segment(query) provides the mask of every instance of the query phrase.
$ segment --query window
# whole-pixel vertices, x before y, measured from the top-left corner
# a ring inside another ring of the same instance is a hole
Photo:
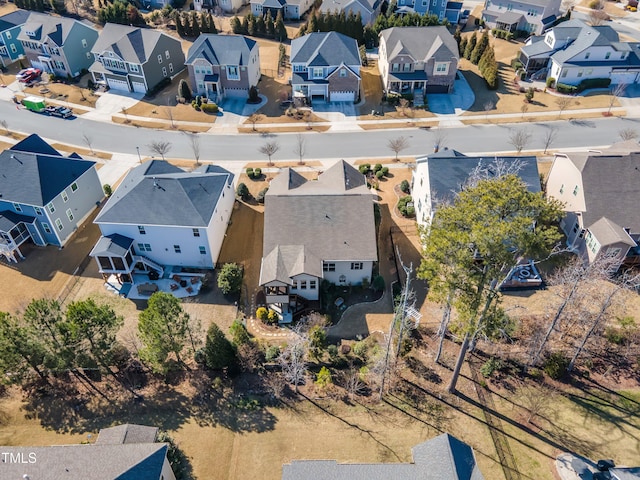
[[[179,254],[180,252],[181,254],[181,249],[180,245],[173,245],[174,251],[174,252]]]
[[[206,248],[203,246],[199,246],[199,253],[203,255],[207,254],[206,253]]]
[[[298,283],[297,282],[293,282],[293,283],[290,288],[292,289],[290,290],[297,290],[298,286],[297,287]]]
[[[323,76],[323,68],[321,67],[314,67],[312,70],[312,77],[315,78],[322,78]]]
[[[174,70],[173,65],[171,62],[169,65],[169,69],[170,73],[173,73]]]
[[[578,72],[577,76],[578,78],[582,77],[584,72],[583,71],[581,68]]]
[[[562,193],[563,195],[564,189],[564,184],[562,184],[559,191],[561,195]]]
[[[309,289],[314,290],[317,288],[317,281],[315,280],[310,280],[309,283]]]
[[[66,212],[67,218],[68,216],[69,221],[72,221],[74,218],[73,213],[71,209],[67,209]]]
[[[449,67],[448,63],[445,62],[435,63],[434,74],[435,75],[446,75],[448,72],[448,67]]]
[[[606,254],[606,256],[612,258],[617,257],[619,256],[621,252],[621,248],[608,248]]]
[[[406,63],[404,64],[403,65],[403,71],[406,72],[410,72],[411,70],[411,63]]]
[[[432,5],[435,7],[437,4],[437,0],[433,0]]]
[[[352,262],[351,265],[351,270],[362,270],[363,268],[363,262]]]
[[[66,192],[67,191],[62,191],[61,194],[61,196],[64,202],[67,202],[68,200],[68,196]]]
[[[20,204],[14,203],[13,202],[13,206],[16,212],[22,212],[22,208]]]
[[[577,195],[579,191],[579,186],[576,185],[573,191],[573,195],[576,196],[577,196]]]
[[[593,73],[593,69],[590,68],[585,70],[585,74],[588,76],[592,74]]]
[[[139,234],[144,235],[146,234],[146,231],[144,226],[138,226],[138,228]]]
[[[341,68],[339,74],[340,77],[347,77],[347,72],[345,68]]]
[[[71,191],[73,192],[77,191],[78,187],[76,182],[75,182],[71,184]]]
[[[326,272],[333,272],[336,270],[336,266],[335,263],[324,263],[323,266],[323,271]]]
[[[160,63],[161,65],[162,61],[162,55],[159,54],[157,58],[158,58],[158,63]]]
[[[12,38],[11,36],[11,32],[9,31],[6,32],[6,37],[7,39],[11,39]]]
[[[82,45],[83,48],[87,48],[87,41],[86,39],[82,39],[81,41]]]
[[[41,224],[45,233],[50,234],[52,233],[50,227],[48,223],[43,222],[42,224]]]
[[[138,73],[139,71],[139,66],[137,64],[129,63],[129,69],[131,72]]]
[[[305,290],[307,289],[307,281],[305,280],[301,280],[300,283],[300,289]]]
[[[168,76],[167,75],[167,71],[166,67],[162,67],[162,72],[164,77]]]
[[[399,72],[400,70],[400,64],[394,63],[393,65],[392,63],[391,71],[394,72]]]
[[[561,75],[559,75],[563,78],[566,77],[568,73],[568,69],[564,69],[561,71]]]
[[[91,59],[92,57],[91,52],[87,51],[86,53],[86,57],[87,59]]]
[[[138,249],[142,252],[152,252],[151,245],[147,243],[138,243]]]
[[[168,49],[167,51],[166,49],[165,54],[166,59],[169,59],[170,57],[170,53]]]
[[[60,219],[58,217],[55,221],[56,227],[57,225],[58,230],[63,230],[63,225]]]
[[[47,206],[47,209],[51,212],[49,213],[53,213],[55,212],[55,208],[53,204],[51,203],[50,202]]]
[[[16,44],[10,44],[10,49],[12,53],[17,53],[17,49],[15,45]]]
[[[586,52],[585,55],[585,59],[589,59],[590,55],[590,52]]]
[[[239,80],[239,74],[238,67],[236,66],[227,66],[227,78],[230,80]]]
[[[200,233],[198,228],[193,228],[192,230],[194,238],[195,237],[200,237]]]
[[[40,216],[43,215],[42,209],[39,207],[34,207],[34,208],[36,215]]]

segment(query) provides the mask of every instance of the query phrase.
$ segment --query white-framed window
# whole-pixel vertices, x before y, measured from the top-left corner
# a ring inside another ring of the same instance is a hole
[[[138,249],[142,252],[152,252],[151,245],[147,243],[138,243]]]
[[[315,290],[317,287],[317,281],[315,280],[310,280],[309,283],[309,289],[311,290]]]
[[[71,209],[67,209],[66,212],[67,218],[68,216],[69,221],[72,221],[74,218],[73,213]]]
[[[230,80],[238,80],[240,79],[238,66],[227,66],[226,71],[227,69],[227,78]]]
[[[36,215],[41,216],[43,215],[43,212],[41,208],[39,207],[34,207],[34,208]]]
[[[351,270],[362,270],[363,268],[363,262],[351,262]]]
[[[339,73],[339,77],[347,77],[347,73],[346,68],[341,68]]]
[[[10,49],[12,53],[17,53],[17,49],[15,45],[15,44],[11,43],[13,44],[10,44]]]
[[[585,59],[589,59],[590,57],[590,52],[586,52],[585,55]]]
[[[205,246],[199,246],[199,253],[203,255],[207,254],[206,253],[206,249]]]
[[[606,252],[606,256],[611,257],[609,258],[614,258],[619,256],[621,252],[621,248],[617,247],[613,248],[608,248]]]
[[[139,234],[144,235],[146,234],[146,231],[144,226],[138,226],[138,228]]]
[[[139,71],[139,67],[138,65],[133,63],[129,63],[129,69],[131,72],[138,73]]]
[[[165,78],[167,75],[167,71],[166,67],[162,67],[162,73]]]
[[[605,59],[609,59],[611,55],[611,52],[607,52],[605,55]]]
[[[75,182],[71,184],[71,188],[70,186],[72,192],[76,192],[78,190],[78,186],[76,182]]]
[[[61,193],[61,197],[65,203],[66,202],[68,201],[68,196],[66,192],[66,191],[63,190]]]
[[[174,252],[179,254],[181,253],[181,249],[180,245],[173,245],[174,251]]]
[[[400,70],[400,65],[401,64],[396,63],[392,64],[391,69],[392,72],[399,72]]]
[[[47,210],[48,209],[50,213],[54,213],[55,211],[55,205],[54,207],[53,203],[49,203],[47,206]]]
[[[170,57],[170,53],[168,49],[167,51],[166,49],[165,54],[166,59],[169,59]]]
[[[200,237],[200,233],[198,228],[193,228],[192,231],[194,237]]]
[[[83,48],[87,48],[87,41],[86,39],[82,39],[81,42]]]
[[[162,56],[160,53],[157,58],[158,58],[158,63],[160,63],[161,64],[163,60],[162,61]]]
[[[577,195],[579,191],[579,187],[580,186],[576,185],[573,191],[573,195],[576,196],[577,196]]]
[[[41,223],[43,230],[46,232],[44,233],[50,234],[52,233],[50,227],[48,223],[44,222]]]
[[[329,262],[323,264],[323,271],[326,272],[334,272],[336,269],[336,264],[331,262]]]
[[[312,70],[312,77],[315,78],[322,78],[324,73],[324,71],[322,67],[314,67]]]
[[[405,63],[402,68],[403,70],[403,72],[410,72],[412,64],[410,63]]]
[[[305,290],[307,289],[307,281],[305,280],[301,280],[300,283],[300,289]]]
[[[7,39],[11,39],[12,38],[10,30],[9,32],[8,30],[5,34]]]
[[[434,75],[446,75],[448,72],[449,64],[446,62],[438,62],[435,64],[434,71]]]
[[[22,212],[22,208],[20,204],[16,203],[13,203],[13,206],[16,212]]]
[[[169,72],[172,73],[173,73],[174,69],[173,64],[171,63],[169,63]]]
[[[64,227],[60,219],[58,217],[55,221],[56,227],[57,225],[58,230],[63,230]]]

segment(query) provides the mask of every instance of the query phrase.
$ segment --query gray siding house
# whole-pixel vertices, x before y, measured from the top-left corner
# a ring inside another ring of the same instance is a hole
[[[21,43],[18,38],[21,27],[27,20],[29,16],[29,12],[22,10],[17,10],[0,17],[0,65],[5,67],[16,61],[25,53]]]
[[[449,93],[453,87],[459,62],[459,55],[456,41],[445,26],[431,26],[427,27],[394,27],[380,32],[379,54],[378,67],[382,77],[384,90],[402,93],[413,93],[415,97],[419,97],[426,93]]]
[[[347,16],[352,12],[356,17],[359,13],[363,25],[372,24],[380,12],[380,10],[382,3],[380,0],[323,0],[318,12],[325,13],[345,12]]]
[[[81,22],[70,18],[54,16],[35,12],[30,12],[28,19],[22,27],[18,38],[21,42],[26,56],[32,66],[55,75],[65,77],[69,76],[74,77],[78,76],[93,63],[91,49],[98,37],[97,30]]]
[[[95,82],[103,82],[112,89],[121,91],[145,93],[161,82],[164,78],[172,77],[184,69],[185,57],[179,40],[154,29],[150,29],[107,23],[91,51],[94,61],[89,69]]]
[[[311,33],[292,40],[290,60],[292,67],[292,78],[291,83],[294,96],[301,96],[311,99],[320,99],[324,101],[338,101],[355,102],[359,98],[361,77],[360,72],[361,59],[356,39],[336,32],[323,32],[321,33]]]
[[[560,15],[561,0],[485,0],[484,8],[482,12],[482,20],[484,20],[489,28],[495,28],[512,32],[520,30],[539,35],[552,25]]]
[[[94,162],[85,160],[75,154],[68,157],[64,157],[38,136],[33,134],[9,149],[0,153],[0,191],[3,195],[0,199],[0,256],[4,256],[7,260],[17,262],[17,257],[24,258],[19,247],[27,241],[39,246],[51,245],[62,247],[103,198],[103,193]]]
[[[226,97],[248,97],[250,88],[257,85],[261,76],[260,67],[259,48],[257,42],[244,36],[227,35],[201,34],[189,49],[186,62],[191,86],[193,92],[204,96],[217,103]]]

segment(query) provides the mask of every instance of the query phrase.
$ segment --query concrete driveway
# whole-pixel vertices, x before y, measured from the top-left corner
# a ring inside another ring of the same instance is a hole
[[[475,96],[472,90],[462,73],[458,72],[452,92],[448,94],[427,94],[428,107],[431,112],[437,115],[458,115],[472,106],[475,100]]]
[[[597,471],[596,464],[587,458],[571,453],[563,453],[556,457],[556,468],[559,475],[562,480],[593,480],[593,473]]]
[[[121,113],[123,108],[128,109],[140,101],[144,97],[144,93],[138,93],[113,90],[101,93],[97,99],[95,109],[83,115],[84,118],[101,121],[111,121],[112,114]]]

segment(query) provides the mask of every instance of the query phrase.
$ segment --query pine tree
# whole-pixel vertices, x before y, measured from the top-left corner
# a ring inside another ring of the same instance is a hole
[[[261,36],[265,36],[266,32],[266,28],[265,21],[263,16],[259,16],[256,18],[255,27],[255,31],[256,35]]]
[[[248,33],[248,16],[243,17],[241,33],[247,35]]]
[[[192,36],[192,27],[189,14],[186,12],[182,12],[182,18],[183,28],[185,36],[190,37]]]
[[[461,30],[459,26],[458,26],[453,36],[456,41],[459,50],[460,50],[461,38]]]
[[[255,20],[256,20],[254,15],[250,13],[245,17],[247,21],[247,35],[252,36],[256,35],[255,34]]]
[[[274,26],[275,30],[275,39],[281,42],[288,40],[288,34],[284,22],[283,17],[281,12],[278,12]]]
[[[209,33],[213,34],[217,34],[218,32],[217,28],[215,24],[214,19],[211,13],[209,12],[207,16],[208,18]]]
[[[489,44],[489,40],[488,31],[489,30],[485,29],[483,34],[480,39],[477,43],[471,55],[470,60],[473,64],[478,64],[484,52]]]
[[[265,28],[265,33],[267,37],[272,38],[274,34],[274,23],[273,19],[270,8],[266,14],[264,18]]]
[[[233,33],[236,34],[242,34],[243,32],[243,28],[241,22],[237,16],[235,16],[231,19],[230,24]]]
[[[466,37],[462,37],[459,46],[459,54],[461,58],[464,57],[464,52],[468,43],[468,39]]]
[[[471,55],[477,43],[477,36],[475,31],[474,33],[469,40],[466,46],[464,53],[464,58],[468,60],[470,60]]]
[[[208,368],[215,370],[220,370],[234,365],[236,360],[236,354],[232,344],[216,324],[212,323],[207,332],[206,341],[204,349],[205,363]]]
[[[185,32],[184,25],[182,21],[182,17],[177,11],[174,15],[174,21],[176,25],[176,30],[179,36],[181,37],[185,36]]]
[[[201,29],[198,20],[198,13],[194,11],[191,14],[191,34],[193,37],[197,37],[201,34]]]
[[[318,31],[318,19],[316,10],[313,10],[309,19],[307,26],[306,33],[313,33]]]

